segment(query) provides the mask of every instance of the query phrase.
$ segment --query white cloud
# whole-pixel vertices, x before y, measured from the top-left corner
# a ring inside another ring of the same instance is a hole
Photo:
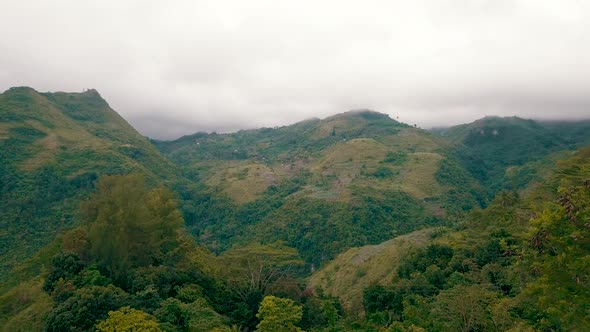
[[[226,1],[222,0],[180,1],[59,1],[0,1],[0,90],[17,85],[29,85],[41,91],[79,91],[90,87],[98,89],[114,108],[146,135],[168,138],[200,130],[219,131],[286,124],[313,116],[324,116],[354,108],[369,108],[399,116],[401,120],[424,126],[453,124],[492,114],[538,117],[582,117],[590,115],[590,8],[587,1],[518,0],[320,1]]]

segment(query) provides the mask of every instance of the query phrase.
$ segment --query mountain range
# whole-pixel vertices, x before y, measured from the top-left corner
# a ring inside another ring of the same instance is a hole
[[[587,146],[590,142],[590,121],[538,121],[513,117],[488,117],[459,126],[426,130],[398,122],[387,115],[369,110],[354,110],[322,119],[316,118],[281,127],[246,130],[226,134],[197,133],[166,142],[143,137],[108,105],[95,89],[79,93],[40,93],[29,87],[17,87],[0,94],[0,203],[0,275],[5,280],[0,286],[0,324],[12,330],[51,330],[61,301],[55,293],[42,291],[56,267],[50,258],[65,250],[64,240],[76,232],[93,234],[87,205],[95,200],[102,178],[141,174],[148,189],[166,188],[172,192],[187,235],[176,243],[190,243],[191,257],[200,262],[198,293],[187,305],[198,302],[219,320],[215,328],[236,324],[247,330],[256,326],[258,301],[244,300],[248,309],[224,306],[219,294],[235,280],[226,263],[239,264],[244,248],[254,258],[260,251],[277,258],[275,249],[298,256],[301,262],[272,287],[261,289],[257,296],[277,294],[300,302],[304,309],[302,327],[312,330],[353,330],[356,323],[360,330],[462,330],[577,329],[588,325],[583,294],[565,320],[564,306],[545,302],[585,291],[587,260],[574,261],[588,253],[587,207],[589,201],[581,189],[590,177]],[[79,254],[86,267],[91,266],[134,299],[131,307],[142,310],[164,322],[160,310],[137,299],[148,290],[118,278],[96,259]],[[456,301],[457,290],[474,293],[483,309],[474,314],[472,326],[445,320],[444,301]],[[180,282],[161,295],[161,301],[184,301],[176,290]],[[332,302],[340,320],[330,321],[323,306]],[[323,325],[313,325],[312,310],[318,311]],[[560,281],[569,288],[549,292]],[[551,270],[564,263],[564,276]],[[563,229],[555,223],[569,219],[573,220]],[[530,247],[540,235],[544,246]],[[183,330],[177,321],[165,329]],[[76,292],[87,286],[74,281]],[[411,310],[430,312],[432,319]],[[147,265],[156,269],[162,258]],[[300,262],[288,255],[280,259]],[[305,288],[315,295],[306,298]]]

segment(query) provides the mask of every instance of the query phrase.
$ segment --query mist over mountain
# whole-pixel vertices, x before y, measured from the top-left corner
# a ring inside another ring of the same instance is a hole
[[[518,116],[523,118],[576,120],[587,117],[590,104],[586,87],[590,84],[590,41],[588,36],[590,4],[584,1],[555,2],[550,0],[470,1],[465,0],[394,2],[378,0],[360,3],[326,0],[321,3],[306,0],[295,2],[216,0],[166,2],[145,4],[139,0],[120,1],[107,0],[91,4],[65,0],[54,3],[23,0],[5,2],[0,29],[9,32],[0,41],[0,49],[7,50],[0,59],[0,91],[15,86],[33,86],[40,91],[81,91],[92,87],[100,91],[119,112],[143,134],[153,138],[168,139],[198,131],[217,132],[287,125],[312,116],[325,117],[350,109],[371,108],[423,128],[472,122],[487,115]]]
[[[590,32],[590,1],[514,0],[315,1],[223,0],[127,1],[21,0],[0,2],[0,295],[0,332],[288,332],[477,332],[590,331]]]

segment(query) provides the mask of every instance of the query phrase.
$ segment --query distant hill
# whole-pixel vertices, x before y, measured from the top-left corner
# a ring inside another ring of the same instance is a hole
[[[193,181],[192,188],[179,189],[184,200],[183,209],[189,228],[210,248],[219,252],[237,243],[284,241],[299,250],[308,263],[316,267],[347,247],[382,242],[392,234],[402,234],[427,226],[444,224],[475,207],[483,207],[499,191],[505,188],[523,190],[550,172],[555,160],[568,157],[567,151],[573,149],[589,136],[581,123],[541,123],[516,117],[487,117],[472,123],[430,132],[395,121],[385,114],[367,110],[356,110],[321,119],[313,118],[288,126],[241,131],[227,134],[201,133],[185,136],[173,141],[152,141],[160,151],[181,167],[185,175]]]
[[[433,131],[455,144],[456,157],[461,160],[461,164],[487,188],[490,195],[508,185],[506,172],[514,167],[518,167],[531,163],[537,163],[558,152],[582,146],[590,140],[590,121],[574,122],[543,122],[515,117],[486,117],[471,123]],[[519,187],[525,186],[528,182],[520,181]]]
[[[428,132],[396,121],[383,114],[367,110],[358,110],[339,114],[323,119],[312,119],[283,127],[241,131],[229,134],[213,134],[199,133],[168,142],[152,141],[158,148],[181,167],[187,175],[207,187],[198,194],[186,196],[185,217],[192,230],[213,249],[222,250],[235,243],[283,241],[299,249],[308,262],[316,266],[348,246],[380,242],[393,234],[405,233],[424,226],[443,223],[449,216],[482,204],[484,199],[481,188],[453,155],[451,145],[447,141]],[[190,201],[206,201],[210,203],[191,206]]]
[[[93,187],[95,180],[102,174],[144,173],[151,182],[174,178],[177,173],[174,165],[165,158],[143,137],[112,109],[96,90],[91,90],[81,93],[40,93],[29,87],[10,88],[0,95],[0,195],[2,210],[0,217],[0,253],[1,261],[0,272],[4,273],[14,264],[23,260],[53,239],[55,235],[77,223],[77,214],[80,202]]]
[[[453,142],[462,144],[474,150],[480,158],[490,163],[497,163],[503,166],[522,164],[554,151],[567,148],[564,140],[539,123],[533,120],[527,120],[516,117],[487,117],[471,123],[452,127],[443,133],[443,136],[448,138]]]
[[[579,148],[590,144],[590,120],[579,120],[577,121],[540,121],[539,123],[550,131],[554,135],[559,137],[569,146],[575,148]]]

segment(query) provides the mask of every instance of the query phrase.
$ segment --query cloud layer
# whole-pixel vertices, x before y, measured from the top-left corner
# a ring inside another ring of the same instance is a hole
[[[368,108],[387,113],[405,122],[425,127],[470,121],[485,115],[516,115],[538,118],[588,118],[590,112],[590,1],[519,0],[315,1],[238,0],[152,1],[64,1],[0,0],[0,90],[19,85],[31,86],[40,91],[81,91],[86,88],[96,88],[115,109],[146,135],[159,138],[171,138],[197,131],[226,131],[264,126],[284,125],[314,116],[321,117],[356,108]]]

